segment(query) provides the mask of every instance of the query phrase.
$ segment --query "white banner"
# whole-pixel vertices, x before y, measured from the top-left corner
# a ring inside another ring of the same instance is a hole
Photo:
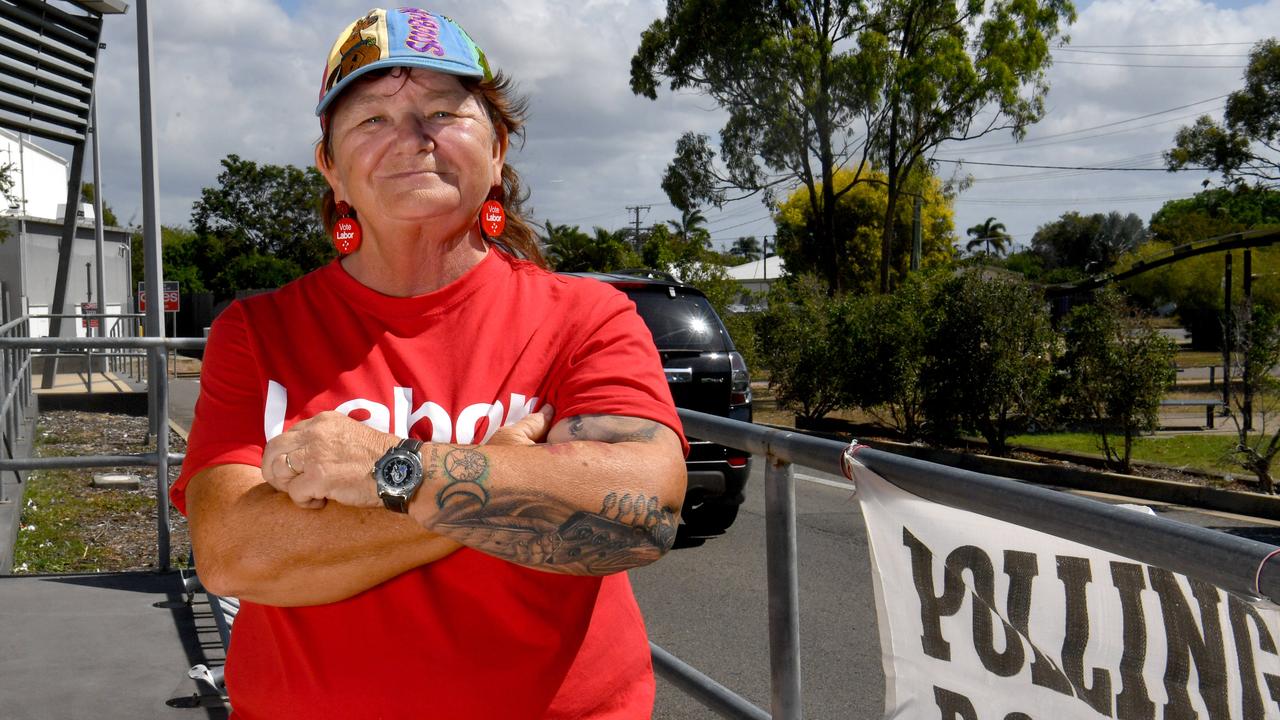
[[[1280,609],[1156,567],[1019,526],[931,503],[901,490],[859,464],[852,469],[868,530],[886,680],[886,718],[920,720],[1056,720],[1081,718],[1249,720],[1280,717]]]

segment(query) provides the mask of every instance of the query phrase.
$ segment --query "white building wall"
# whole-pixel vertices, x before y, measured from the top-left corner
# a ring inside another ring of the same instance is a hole
[[[66,201],[69,165],[67,161],[30,141],[6,130],[0,129],[0,165],[11,164],[11,176],[14,182],[9,199],[0,201],[0,215],[25,215],[36,218],[57,219],[61,217],[61,207]],[[93,217],[91,208],[87,217]]]

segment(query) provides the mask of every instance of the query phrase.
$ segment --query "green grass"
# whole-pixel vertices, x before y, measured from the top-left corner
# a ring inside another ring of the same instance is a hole
[[[1178,367],[1188,368],[1193,367],[1210,367],[1214,366],[1221,367],[1223,361],[1221,352],[1209,351],[1196,351],[1184,350],[1177,353],[1175,357],[1175,362]]]
[[[1140,437],[1135,440],[1133,450],[1133,460],[1162,463],[1168,465],[1220,472],[1248,473],[1230,461],[1228,453],[1237,440],[1235,435],[1205,434],[1184,434],[1154,437]],[[1060,433],[1058,434],[1024,435],[1011,438],[1010,444],[1029,447],[1103,455],[1100,436],[1083,433]],[[1107,436],[1114,449],[1123,438]]]

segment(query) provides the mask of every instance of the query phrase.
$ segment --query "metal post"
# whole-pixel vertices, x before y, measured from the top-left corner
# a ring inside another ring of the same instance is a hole
[[[104,247],[105,242],[104,231],[105,220],[103,216],[103,190],[101,182],[100,153],[100,136],[96,108],[96,94],[90,105],[90,119],[93,138],[93,153],[92,157],[94,190],[95,238],[96,281],[97,295],[97,311],[102,314],[107,312],[105,284]],[[105,326],[105,318],[100,318],[96,335],[100,337],[104,336]]]
[[[136,4],[141,145],[143,184],[143,229],[145,252],[145,273],[147,294],[152,301],[148,304],[146,322],[147,332],[151,337],[163,338],[165,331],[163,320],[163,284],[157,199],[158,181],[154,133],[154,113],[151,94],[151,80],[153,69],[151,53],[152,33],[147,0],[139,0]],[[156,486],[157,516],[157,569],[162,572],[169,570],[170,556],[168,481],[168,394],[165,352],[163,346],[148,349],[149,366],[148,385],[152,418],[156,432],[157,450]]]
[[[1224,365],[1223,392],[1223,403],[1229,410],[1230,402],[1231,352],[1233,344],[1232,338],[1231,298],[1232,292],[1232,254],[1225,252],[1224,289],[1223,334],[1222,350]]]
[[[16,432],[12,430],[13,424],[10,419],[19,413],[16,395],[15,401],[6,412],[0,415],[0,452],[4,451],[5,444],[15,451],[17,446]],[[7,397],[11,382],[11,367],[9,361],[11,356],[17,356],[7,348],[0,349],[0,404]],[[9,320],[8,291],[4,282],[0,280],[0,325],[7,324]],[[5,484],[0,476],[0,504],[9,502]],[[18,375],[14,370],[12,381],[16,385]],[[16,470],[14,475],[20,479]]]
[[[64,213],[62,235],[59,245],[59,257],[53,299],[50,305],[49,336],[60,337],[62,333],[63,314],[67,313],[66,302],[66,291],[69,280],[70,264],[78,228],[77,213],[80,204],[85,142],[81,141],[74,146],[70,170],[66,208]],[[57,370],[57,358],[50,358],[45,363],[42,376],[42,388],[52,388]]]
[[[1243,428],[1247,432],[1252,430],[1253,401],[1253,380],[1251,374],[1252,369],[1250,360],[1253,340],[1252,323],[1252,270],[1251,249],[1247,248],[1243,252],[1244,259],[1242,285],[1243,293],[1243,323],[1242,331],[1247,334],[1245,342],[1245,352],[1242,359],[1243,367],[1243,393],[1244,397],[1242,413],[1244,417]]]
[[[768,609],[771,670],[771,716],[777,720],[798,720],[802,718],[799,631],[798,556],[793,467],[790,462],[780,461],[769,453],[765,471],[766,531],[769,605]]]

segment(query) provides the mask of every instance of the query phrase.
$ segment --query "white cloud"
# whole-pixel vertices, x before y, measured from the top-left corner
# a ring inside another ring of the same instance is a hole
[[[619,0],[500,0],[488,3],[441,2],[430,6],[460,22],[485,50],[493,64],[514,76],[532,103],[526,145],[512,158],[531,189],[538,219],[615,228],[630,223],[627,205],[654,204],[646,222],[675,217],[658,184],[679,135],[688,129],[716,134],[725,117],[706,97],[662,91],[656,103],[631,94],[628,68],[642,31],[665,10],[662,1],[626,2]],[[215,3],[151,2],[156,70],[153,78],[162,222],[188,223],[191,205],[203,187],[215,184],[220,159],[231,152],[259,162],[309,164],[318,127],[313,111],[324,55],[340,29],[368,8],[370,0],[274,1],[231,0]],[[1117,127],[1036,142],[1036,138],[1102,125],[1224,94],[1239,87],[1242,70],[1165,69],[1067,64],[1076,62],[1128,64],[1244,64],[1244,58],[1149,57],[1072,52],[1088,45],[1139,45],[1253,41],[1280,33],[1280,0],[1229,8],[1192,0],[1098,0],[1081,9],[1068,46],[1050,72],[1049,114],[1018,146],[1005,134],[942,149],[939,157],[1022,164],[1089,165],[1129,159],[1126,164],[1157,166],[1177,127],[1221,105],[1219,101]],[[1037,170],[967,167],[980,180],[956,206],[958,232],[990,216],[998,217],[1020,241],[1027,241],[1035,228],[1068,210],[1136,212],[1145,219],[1168,197],[1196,192],[1203,177],[1194,174],[1136,173],[1049,174],[1047,179],[991,180],[999,177],[1036,175]],[[105,196],[123,219],[141,220],[135,15],[108,17],[100,89]],[[771,233],[769,220],[742,224],[767,214],[754,199],[710,216],[716,237]],[[1205,48],[1136,48],[1129,52],[1245,54],[1248,44]]]

